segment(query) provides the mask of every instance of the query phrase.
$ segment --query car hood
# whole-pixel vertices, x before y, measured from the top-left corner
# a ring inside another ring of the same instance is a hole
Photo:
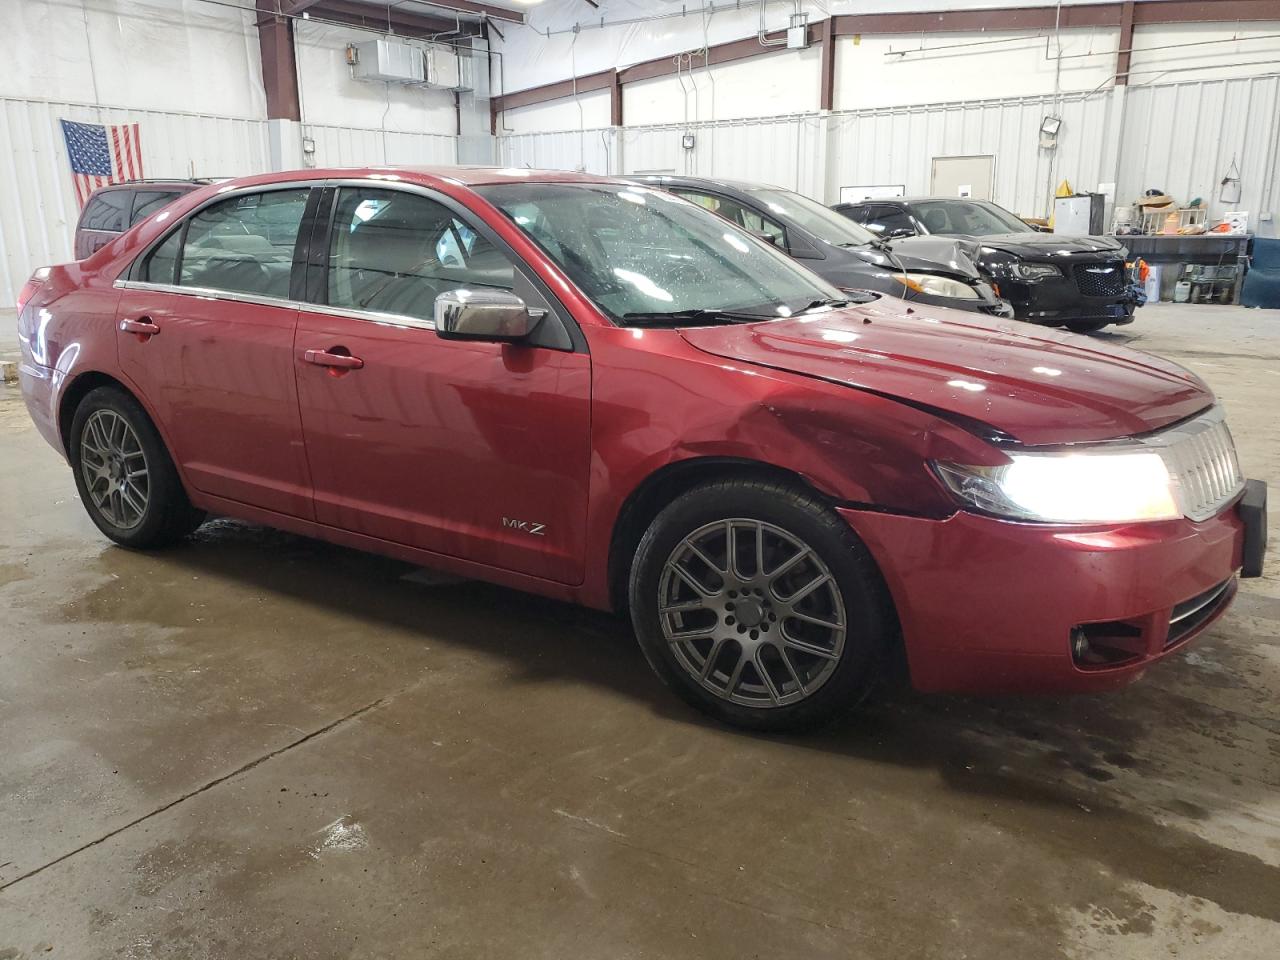
[[[1060,257],[1076,257],[1081,255],[1124,256],[1126,251],[1122,244],[1112,238],[1096,236],[1070,236],[1048,233],[1026,232],[957,239],[964,239],[978,247],[1002,251],[1018,257],[1041,259]]]
[[[891,243],[892,257],[878,247],[860,247],[850,249],[859,259],[890,272],[905,271],[931,273],[974,281],[981,277],[977,262],[979,248],[978,244],[957,238],[939,237],[920,237]]]
[[[762,323],[682,329],[681,335],[696,348],[716,356],[808,376],[885,396],[963,424],[986,427],[983,433],[1031,445],[1091,442],[1147,433],[1196,414],[1215,402],[1212,393],[1194,374],[1164,359],[1026,325],[943,309],[914,308],[888,297],[874,303]]]

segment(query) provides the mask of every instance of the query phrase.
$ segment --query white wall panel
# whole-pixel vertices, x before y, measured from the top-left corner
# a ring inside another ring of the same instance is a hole
[[[623,86],[623,116],[625,125],[638,126],[673,122],[723,120],[779,115],[818,110],[819,100],[821,49],[814,46],[802,51],[784,51],[711,67],[682,70],[680,74],[629,83]]]
[[[373,128],[404,132],[452,135],[456,133],[458,120],[453,92],[420,86],[354,80],[347,64],[345,51],[348,44],[378,38],[382,35],[354,28],[308,21],[296,21],[294,30],[302,119],[306,122],[356,128]]]
[[[99,107],[39,100],[0,99],[0,156],[0,305],[11,306],[21,285],[36,267],[70,260],[75,222],[79,217],[59,119],[104,123],[139,122],[144,170],[147,177],[238,176],[269,170],[266,120]]]
[[[1178,74],[1186,74],[1186,79],[1200,81],[1256,75],[1265,70],[1273,70],[1280,61],[1280,20],[1255,23],[1192,23],[1143,26],[1135,31],[1131,61],[1132,83],[1171,82],[1179,80]]]
[[[547,131],[575,131],[581,129],[597,129],[609,126],[611,121],[611,90],[599,90],[581,94],[577,97],[568,97],[504,111],[501,115],[501,132],[519,134]]]
[[[617,159],[618,149],[617,131],[612,128],[595,129],[507,135],[498,138],[499,162],[506,167],[581,171],[602,175],[620,173]]]
[[[930,192],[933,158],[944,156],[990,155],[994,156],[994,201],[1022,215],[1046,215],[1048,197],[1061,179],[1068,179],[1076,189],[1091,190],[1112,177],[1106,165],[1106,139],[1112,100],[1108,91],[1089,96],[1039,97],[937,104],[831,114],[831,153],[828,170],[828,203],[838,199],[841,185],[903,184],[908,195]],[[1045,114],[1059,114],[1063,122],[1056,151],[1039,147],[1039,128]]]
[[[1061,31],[1061,61],[1057,60],[1059,41],[1046,33],[1004,32],[941,33],[926,37],[919,35],[882,35],[836,38],[835,107],[839,109],[926,104],[940,100],[974,100],[1007,97],[1012,90],[1023,96],[1055,93],[1055,89],[1070,92],[1091,91],[1108,83],[1114,73],[1119,29],[1073,29]]]
[[[752,180],[797,190],[815,196],[822,194],[822,121],[815,114],[754,120],[622,128],[622,163],[626,173],[670,173],[730,179]],[[682,138],[687,132],[695,137],[695,149],[687,150],[682,147]]]
[[[416,165],[450,165],[457,162],[457,138],[451,135],[394,131],[309,123],[303,126],[304,135],[315,141],[314,167],[351,167],[393,164]]]
[[[1199,196],[1208,203],[1211,219],[1228,209],[1249,211],[1251,215],[1250,229],[1264,236],[1277,236],[1275,220],[1261,221],[1261,213],[1280,214],[1280,75],[1262,77],[1133,87],[1128,92],[1118,193],[1121,202],[1135,199],[1150,188],[1163,189],[1183,204]],[[1241,174],[1241,200],[1234,204],[1219,201],[1220,184],[1234,157]]]
[[[4,28],[5,64],[0,71],[0,97],[49,99],[77,102],[133,105],[142,108],[265,118],[265,97],[262,86],[259,48],[252,3],[210,3],[197,0],[0,0],[0,23]]]

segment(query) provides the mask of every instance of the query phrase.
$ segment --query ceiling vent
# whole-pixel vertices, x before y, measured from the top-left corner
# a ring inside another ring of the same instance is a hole
[[[348,59],[352,65],[353,77],[360,80],[410,84],[423,83],[425,78],[424,60],[421,48],[388,40],[381,39],[354,43],[348,49]]]

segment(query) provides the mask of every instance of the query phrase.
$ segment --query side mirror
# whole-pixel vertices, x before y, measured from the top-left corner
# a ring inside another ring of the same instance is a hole
[[[513,342],[527,338],[535,329],[546,314],[546,310],[529,308],[522,299],[510,291],[486,288],[477,290],[457,289],[440,294],[434,301],[434,318],[437,335],[444,339]]]

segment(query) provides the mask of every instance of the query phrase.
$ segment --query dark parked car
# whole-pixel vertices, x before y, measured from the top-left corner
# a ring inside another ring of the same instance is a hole
[[[103,535],[138,550],[180,540],[210,514],[231,516],[598,608],[628,612],[651,666],[682,697],[724,720],[762,729],[807,726],[852,707],[899,658],[922,691],[1095,692],[1125,684],[1205,630],[1235,598],[1238,575],[1259,576],[1265,545],[1265,484],[1243,478],[1222,409],[1199,377],[1169,361],[1043,330],[884,298],[851,305],[832,284],[736,225],[658,189],[577,173],[492,168],[376,168],[278,172],[198,190],[83,261],[39,269],[18,296],[21,389],[37,429],[70,462],[80,501]]]
[[[1077,333],[1092,332],[1111,324],[1132,323],[1135,309],[1144,299],[1133,282],[1126,248],[1110,237],[1068,236],[1038,231],[1012,213],[988,201],[942,198],[895,198],[836,205],[833,209],[892,243],[898,255],[938,256],[958,241],[1013,308],[1018,319],[1050,326],[1064,326]]]
[[[77,224],[74,243],[74,255],[76,259],[84,259],[137,223],[157,212],[180,196],[213,182],[206,179],[187,180],[152,180],[132,181],[100,188],[91,195],[84,208]]]
[[[874,233],[861,228],[816,201],[792,191],[765,185],[676,176],[651,176],[638,179],[648,185],[665,189],[714,211],[757,236],[766,239],[842,290],[872,290],[929,305],[976,311],[997,316],[1012,316],[1012,309],[1004,303],[967,255],[950,249],[939,256],[915,251],[892,251]]]

